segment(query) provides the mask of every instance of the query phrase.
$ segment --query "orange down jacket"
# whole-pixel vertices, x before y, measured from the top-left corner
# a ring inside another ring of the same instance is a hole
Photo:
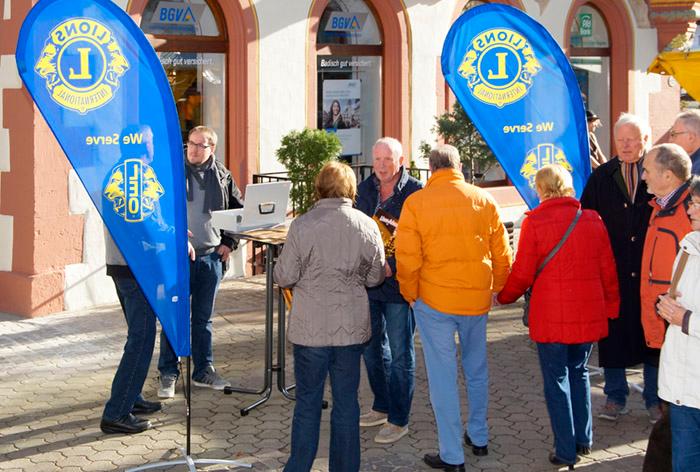
[[[449,314],[468,315],[481,315],[490,311],[492,293],[500,291],[508,276],[512,255],[505,229],[498,214],[496,203],[488,193],[475,186],[466,183],[461,172],[453,169],[440,169],[432,174],[425,187],[409,196],[402,209],[395,240],[397,265],[397,278],[402,296],[410,303],[419,298],[433,309]]]
[[[640,292],[641,300],[641,317],[647,346],[656,349],[661,348],[665,335],[665,322],[656,314],[656,303],[658,296],[668,291],[671,283],[673,264],[679,249],[680,242],[691,230],[686,201],[690,198],[687,182],[662,210],[654,198],[649,203],[653,209],[646,235],[642,259]]]

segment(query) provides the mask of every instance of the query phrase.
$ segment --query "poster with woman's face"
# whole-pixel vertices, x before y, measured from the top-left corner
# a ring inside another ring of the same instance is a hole
[[[342,145],[341,155],[346,156],[360,154],[362,141],[360,113],[361,91],[361,80],[324,80],[323,85],[323,111],[322,124],[323,128],[330,132],[335,132],[340,140]]]

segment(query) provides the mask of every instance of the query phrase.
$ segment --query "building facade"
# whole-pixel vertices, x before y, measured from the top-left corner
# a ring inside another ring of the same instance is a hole
[[[371,164],[371,144],[382,135],[394,136],[403,143],[406,156],[421,165],[418,154],[421,142],[435,143],[434,118],[455,102],[440,73],[440,53],[449,27],[465,9],[484,2],[470,0],[114,0],[148,33],[171,83],[183,132],[201,123],[214,127],[220,136],[217,155],[228,167],[241,188],[252,181],[253,174],[284,170],[274,157],[282,136],[293,129],[306,127],[331,129],[342,139],[344,159],[360,164]],[[34,2],[30,0],[0,0],[0,259],[0,311],[33,316],[117,301],[111,283],[104,274],[103,231],[100,218],[18,77],[14,56],[19,28]],[[693,1],[652,0],[500,0],[523,11],[542,23],[569,55],[588,105],[604,122],[598,136],[606,154],[613,154],[610,126],[621,112],[630,111],[650,120],[654,141],[662,140],[680,106],[680,88],[671,78],[645,73],[653,58],[678,34],[693,34],[700,9]],[[515,216],[523,208],[513,188],[496,188],[494,194]],[[239,255],[237,273],[244,270],[243,257]]]

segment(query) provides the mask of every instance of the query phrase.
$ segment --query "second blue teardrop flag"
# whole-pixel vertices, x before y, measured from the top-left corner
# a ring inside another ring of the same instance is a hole
[[[539,203],[534,187],[534,177],[538,169],[547,164],[559,163],[572,173],[577,197],[581,193],[590,173],[587,126],[583,102],[576,78],[568,60],[560,47],[543,26],[524,13],[509,6],[490,4],[472,8],[461,15],[451,28],[444,43],[442,55],[442,70],[446,80],[461,105],[479,130],[508,176],[531,209]]]

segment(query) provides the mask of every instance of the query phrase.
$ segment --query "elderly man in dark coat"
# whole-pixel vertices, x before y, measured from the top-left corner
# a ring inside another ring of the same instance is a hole
[[[624,369],[643,362],[645,386],[643,396],[648,410],[658,406],[657,387],[658,365],[658,353],[646,347],[641,320],[640,293],[640,271],[644,242],[652,207],[648,203],[652,196],[647,190],[646,184],[641,178],[643,157],[650,146],[650,127],[638,117],[623,113],[613,128],[618,155],[595,170],[586,185],[581,198],[582,207],[597,210],[604,222],[609,235],[617,267],[620,292],[620,318],[609,321],[609,336],[599,342],[599,365],[604,368],[606,403],[599,413],[599,418],[615,421],[622,414],[627,413],[626,402],[629,392]]]

